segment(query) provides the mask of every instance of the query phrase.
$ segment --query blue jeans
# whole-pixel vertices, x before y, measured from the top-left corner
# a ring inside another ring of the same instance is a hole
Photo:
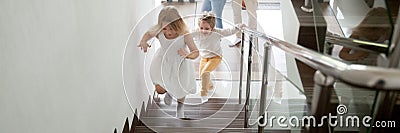
[[[222,13],[224,6],[226,2],[226,0],[204,0],[203,3],[202,8],[202,12],[207,11],[211,11],[215,14],[217,18],[216,19],[216,26],[217,28],[221,28],[221,29],[223,28],[222,21]]]

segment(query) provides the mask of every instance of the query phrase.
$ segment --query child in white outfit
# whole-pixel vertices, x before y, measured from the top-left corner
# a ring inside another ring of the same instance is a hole
[[[198,24],[199,28],[195,30],[192,34],[198,41],[199,39],[199,44],[201,59],[199,69],[201,80],[202,89],[201,91],[202,103],[209,101],[207,95],[208,91],[213,89],[213,85],[210,77],[210,73],[217,68],[220,63],[221,63],[222,57],[221,38],[237,33],[245,25],[241,24],[236,25],[236,27],[229,29],[219,29],[215,28],[215,15],[211,13],[206,12],[199,20]]]
[[[167,93],[163,101],[167,104],[171,104],[172,97],[178,98],[177,115],[178,118],[184,118],[183,103],[186,95],[196,93],[195,73],[193,63],[186,59],[194,59],[198,57],[199,53],[192,36],[188,33],[187,27],[176,8],[171,6],[165,6],[160,12],[158,18],[158,24],[154,26],[143,36],[139,46],[145,53],[150,45],[146,42],[155,36],[160,42],[161,47],[156,52],[151,63],[150,70],[150,76],[158,94],[162,94]],[[185,48],[189,48],[190,53],[186,52]]]

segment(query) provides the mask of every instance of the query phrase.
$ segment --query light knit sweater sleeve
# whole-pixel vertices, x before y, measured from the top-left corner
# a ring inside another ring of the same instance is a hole
[[[192,31],[191,29],[191,34],[193,37],[197,36],[195,37],[199,36],[200,32],[199,29],[193,29]]]
[[[239,30],[236,25],[235,27],[227,29],[215,29],[215,33],[216,32],[219,34],[224,37],[232,35],[237,33],[238,31],[239,33]]]

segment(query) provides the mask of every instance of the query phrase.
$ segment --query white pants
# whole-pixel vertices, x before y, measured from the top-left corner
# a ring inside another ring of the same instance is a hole
[[[246,7],[246,8],[248,15],[248,24],[245,24],[251,29],[256,30],[257,28],[257,16],[256,12],[258,5],[258,0],[244,0]],[[232,4],[234,19],[234,24],[243,23],[242,20],[241,9],[242,11],[242,0],[232,0]],[[241,34],[240,32],[235,35],[240,38]]]

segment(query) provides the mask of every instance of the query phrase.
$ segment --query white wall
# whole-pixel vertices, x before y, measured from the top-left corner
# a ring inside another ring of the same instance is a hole
[[[145,3],[134,0],[8,0],[0,0],[0,133],[18,133],[22,132],[43,133],[92,133],[111,133],[115,127],[121,131],[125,118],[129,116],[131,121],[132,113],[124,94],[122,82],[122,59],[126,41],[131,29],[142,15],[153,8],[154,2],[150,1]],[[131,80],[138,80],[143,77],[137,76]],[[138,72],[142,72],[142,68],[138,67]],[[145,86],[138,85],[137,89]],[[139,90],[138,94],[145,92]]]
[[[156,49],[154,44],[149,44],[153,46],[148,49],[148,53],[144,53],[138,46],[141,38],[148,29],[157,23],[157,18],[158,14],[162,7],[163,6],[157,6],[157,8],[148,8],[152,11],[146,10],[136,10],[135,12],[141,14],[140,18],[134,19],[137,20],[135,24],[131,29],[131,33],[125,49],[123,64],[123,75],[124,85],[128,99],[132,108],[133,109],[137,108],[140,113],[140,108],[144,101],[144,105],[147,105],[147,101],[149,97],[149,94],[153,94],[154,88],[149,75],[150,75],[149,70],[151,61]]]
[[[381,7],[386,8],[387,7],[385,1],[386,0],[375,0],[374,3],[373,7],[375,8],[376,7]]]
[[[293,44],[297,44],[299,30],[300,24],[296,14],[293,7],[291,0],[282,0],[281,3],[281,8],[282,14],[284,14],[282,17],[283,26],[284,40]],[[292,55],[288,54],[286,56],[287,76],[296,86],[301,87],[303,86],[301,82],[300,76],[297,67],[295,60],[295,59]]]
[[[300,24],[296,14],[293,7],[291,0],[281,0],[281,8],[282,14],[286,14],[282,16],[284,38],[286,42],[287,41],[291,43],[297,44],[298,34]]]

